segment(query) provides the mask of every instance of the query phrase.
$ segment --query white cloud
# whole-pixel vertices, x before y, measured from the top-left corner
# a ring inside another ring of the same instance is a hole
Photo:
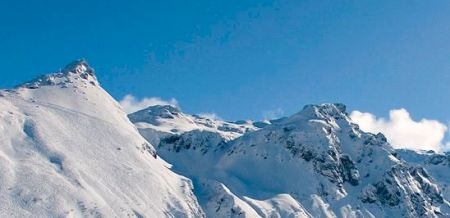
[[[215,113],[199,113],[198,116],[209,119],[216,120],[222,120],[222,118]]]
[[[389,119],[379,118],[370,113],[366,113],[358,111],[353,111],[350,116],[352,120],[358,124],[363,131],[374,133],[380,132],[384,134],[392,145],[396,148],[405,148],[415,150],[427,150],[442,151],[450,147],[450,142],[444,142],[444,140],[448,127],[440,122],[436,120],[421,119],[420,121],[414,121],[407,110],[403,109],[395,109],[390,111]]]
[[[164,100],[158,97],[148,97],[140,99],[138,99],[132,95],[128,94],[130,95],[126,95],[123,99],[119,101],[120,104],[127,113],[132,113],[146,108],[150,106],[157,105],[169,105],[178,106],[178,103],[176,99],[172,98],[168,100]]]
[[[271,120],[281,118],[283,115],[284,117],[284,110],[281,108],[277,108],[273,110],[263,111],[263,116],[264,120]]]
[[[442,150],[445,151],[450,151],[450,142],[446,142],[448,143],[444,143],[446,144],[444,145]]]

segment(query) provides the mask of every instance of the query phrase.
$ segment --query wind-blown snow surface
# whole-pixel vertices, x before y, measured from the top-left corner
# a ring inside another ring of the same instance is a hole
[[[207,216],[212,217],[449,217],[448,194],[442,194],[442,187],[448,185],[448,173],[434,178],[420,164],[410,163],[402,159],[381,134],[376,135],[362,132],[357,125],[352,123],[345,111],[345,106],[341,104],[307,105],[302,111],[290,117],[262,125],[245,123],[252,128],[244,128],[247,131],[237,131],[242,128],[235,128],[226,134],[218,128],[223,125],[232,126],[239,124],[209,119],[212,128],[205,128],[194,119],[186,129],[184,122],[179,122],[185,117],[191,117],[170,106],[156,106],[128,115],[144,136],[157,144],[158,154],[172,164],[175,171],[194,180],[195,192]]]
[[[11,90],[0,90],[0,217],[151,217],[200,217],[204,216],[193,193],[191,181],[174,173],[167,168],[168,164],[156,156],[153,148],[138,132],[116,101],[100,87],[93,70],[83,61],[78,61],[71,64],[62,72],[45,76]]]

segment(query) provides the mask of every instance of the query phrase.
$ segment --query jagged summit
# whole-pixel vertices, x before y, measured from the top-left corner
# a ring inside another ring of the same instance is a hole
[[[347,117],[346,107],[344,104],[340,103],[326,103],[324,104],[312,104],[304,106],[304,108],[297,114],[300,115],[305,116],[309,118],[321,118],[332,117],[337,118],[341,117],[342,118]]]
[[[82,59],[76,60],[66,65],[66,66],[63,71],[66,72],[70,72],[80,74],[87,74],[93,76],[95,76],[95,70],[91,67],[89,65],[87,61],[83,58]]]
[[[337,125],[336,122],[340,122],[340,125],[351,126],[358,126],[352,122],[346,111],[346,106],[341,103],[325,103],[323,104],[311,104],[304,106],[302,110],[293,115],[289,117],[283,118],[277,121],[273,121],[270,123],[278,125],[276,126],[283,125],[300,125],[303,123],[308,122],[312,120],[317,120],[315,121],[321,120],[327,123],[331,123],[335,126]]]
[[[333,111],[342,113],[346,113],[346,105],[342,103],[324,103],[322,104],[312,104],[306,105],[303,107],[303,111],[313,108],[316,110],[327,111]]]
[[[84,59],[80,59],[71,62],[62,69],[55,73],[46,74],[35,79],[18,86],[17,87],[27,88],[32,89],[36,89],[40,87],[45,86],[59,85],[64,88],[67,88],[69,84],[72,84],[78,81],[84,84],[84,85],[89,84],[96,86],[100,85],[95,74],[95,70],[89,66],[88,62]]]

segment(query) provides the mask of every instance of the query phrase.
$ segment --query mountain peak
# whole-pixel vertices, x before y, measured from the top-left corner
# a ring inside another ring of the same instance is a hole
[[[341,113],[345,113],[346,111],[346,105],[345,105],[341,103],[325,103],[321,104],[313,104],[305,105],[303,109],[304,110],[308,110],[312,108],[319,110],[325,111],[336,111]]]
[[[324,104],[314,104],[306,105],[299,114],[300,114],[307,117],[316,118],[325,118],[330,117],[339,118],[343,118],[347,117],[346,107],[344,104],[340,103],[326,103]]]
[[[98,81],[95,74],[95,70],[91,67],[89,65],[85,59],[79,59],[74,61],[73,61],[66,65],[63,69],[58,72],[45,75],[39,77],[31,81],[18,86],[18,87],[22,87],[32,89],[36,89],[42,86],[62,85],[62,87],[67,87],[68,83],[73,83],[77,81],[80,81],[84,83],[89,83],[95,86],[99,85]]]
[[[80,75],[85,74],[93,76],[95,76],[95,70],[91,67],[89,65],[87,61],[83,58],[70,62],[72,63],[67,64],[63,71],[64,72],[66,73],[69,72],[80,74]]]
[[[154,106],[150,106],[145,109],[141,110],[149,113],[150,113],[157,116],[161,115],[166,114],[178,115],[181,111],[180,110],[177,106],[171,105],[152,105]]]

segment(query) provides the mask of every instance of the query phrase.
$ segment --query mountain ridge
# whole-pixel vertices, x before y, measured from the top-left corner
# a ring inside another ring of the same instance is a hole
[[[448,196],[444,198],[441,191],[424,168],[406,163],[389,144],[383,134],[363,133],[349,117],[344,104],[307,105],[298,113],[267,126],[243,133],[239,137],[229,140],[222,139],[208,140],[206,144],[204,138],[215,133],[199,129],[178,134],[162,135],[159,145],[155,145],[160,155],[174,165],[175,171],[192,179],[194,184],[207,199],[199,199],[208,217],[250,217],[255,213],[261,217],[278,216],[283,217],[286,211],[277,209],[277,205],[287,204],[299,211],[303,211],[299,217],[313,217],[317,216],[334,217],[379,217],[389,216],[422,217],[446,217],[449,211]],[[311,176],[301,178],[294,176],[297,171]],[[307,192],[302,188],[306,184],[315,184]],[[282,199],[272,196],[287,193]],[[443,212],[434,205],[442,204]],[[261,199],[265,199],[265,206],[260,205]],[[418,198],[415,190],[421,190]],[[200,151],[201,145],[208,148]]]

